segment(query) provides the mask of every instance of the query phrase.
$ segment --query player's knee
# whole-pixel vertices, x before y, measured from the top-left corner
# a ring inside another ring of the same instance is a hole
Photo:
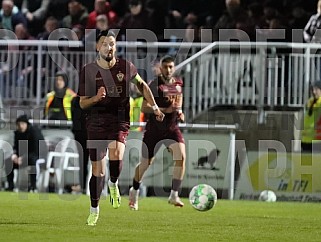
[[[100,170],[100,177],[102,177],[106,176],[106,171],[102,170],[101,172]]]

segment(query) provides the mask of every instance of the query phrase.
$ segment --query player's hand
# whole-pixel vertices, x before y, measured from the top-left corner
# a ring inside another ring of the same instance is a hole
[[[185,120],[185,116],[183,112],[179,112],[178,114],[178,118],[179,122],[184,122]]]
[[[98,90],[96,96],[98,101],[100,101],[106,97],[106,91],[105,87],[101,86]]]
[[[162,112],[161,112],[159,108],[155,110],[154,109],[154,113],[156,117],[156,119],[157,121],[162,122],[165,116],[166,115]]]

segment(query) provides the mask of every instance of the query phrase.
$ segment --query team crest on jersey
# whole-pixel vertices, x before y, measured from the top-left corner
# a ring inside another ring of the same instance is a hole
[[[119,81],[121,81],[119,82],[123,81],[124,77],[124,74],[120,72],[116,75],[118,80]]]

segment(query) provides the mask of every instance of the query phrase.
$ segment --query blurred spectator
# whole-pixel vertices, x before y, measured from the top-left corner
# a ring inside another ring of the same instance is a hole
[[[35,38],[30,35],[28,31],[28,30],[24,24],[20,23],[15,26],[15,34],[17,38],[17,39],[22,40],[34,40]],[[19,49],[22,50],[28,50],[31,48],[28,46],[21,46],[20,44]]]
[[[321,43],[321,33],[320,29],[321,25],[321,0],[319,0],[317,6],[317,13],[311,16],[309,20],[304,29],[303,35],[305,42],[310,43],[310,42],[317,43]]]
[[[44,23],[47,16],[50,1],[48,0],[23,0],[21,6],[21,11],[25,16],[27,18],[28,24],[28,30],[31,35],[35,36],[41,31],[41,27]]]
[[[291,42],[291,31],[286,31],[287,29],[286,21],[283,18],[279,17],[274,17],[276,18],[272,18],[269,22],[269,31],[265,32],[267,33],[267,37],[270,41],[283,42]],[[285,30],[285,36],[280,35],[279,32],[280,31],[273,31],[276,30]]]
[[[52,17],[48,17],[45,22],[44,29],[45,31],[38,34],[37,39],[42,40],[48,40],[50,35],[54,30],[58,29],[59,25],[58,20],[54,17],[50,16]]]
[[[103,14],[100,15],[98,15],[96,19],[96,26],[95,30],[88,30],[86,31],[85,40],[86,49],[88,50],[95,51],[96,49],[96,37],[101,31],[106,30],[109,28],[107,16]]]
[[[78,25],[74,25],[71,30],[76,34],[73,34],[72,36],[72,40],[79,41],[83,41],[84,39],[84,26],[83,26],[79,24]],[[73,49],[72,46],[71,49]]]
[[[86,28],[89,29],[95,29],[96,27],[96,20],[97,16],[103,14],[107,17],[110,28],[114,28],[117,24],[118,18],[116,14],[111,8],[110,3],[105,0],[95,0],[95,9],[89,14]]]
[[[146,3],[146,8],[150,13],[150,15],[152,19],[153,25],[152,29],[156,35],[158,41],[162,41],[164,38],[164,29],[166,29],[166,23],[165,18],[167,14],[167,9],[165,5],[164,6],[163,1],[157,0],[147,0]]]
[[[50,120],[72,120],[71,105],[72,100],[76,95],[76,93],[68,87],[68,79],[67,75],[63,72],[57,72],[55,76],[54,90],[47,94],[45,106],[44,117]]]
[[[289,25],[291,28],[292,29],[304,29],[305,26],[309,19],[309,18],[306,11],[303,8],[296,6],[294,7],[293,7],[289,21]]]
[[[249,20],[254,26],[254,30],[259,29],[267,28],[269,26],[265,23],[264,18],[263,6],[261,3],[255,2],[248,6],[248,10]]]
[[[85,29],[87,23],[88,17],[88,12],[86,8],[82,5],[82,3],[77,0],[71,0],[68,4],[68,9],[69,15],[65,16],[62,21],[62,27],[71,29],[76,25],[81,25],[83,30]]]
[[[7,60],[6,64],[1,66],[1,80],[3,83],[4,87],[10,87],[6,90],[1,90],[3,96],[8,97],[15,97],[17,102],[22,96],[22,92],[24,96],[28,95],[33,93],[28,91],[27,92],[26,88],[33,90],[35,89],[33,80],[35,80],[35,72],[31,73],[34,69],[35,57],[35,53],[30,50],[34,50],[34,46],[22,45],[10,45],[10,40],[8,43],[8,53],[10,53],[11,57],[16,62],[8,61]],[[31,40],[35,39],[28,33],[26,26],[21,23],[15,26],[15,37],[19,40]]]
[[[122,19],[125,14],[127,13],[128,9],[128,0],[112,0],[108,1],[110,2],[111,9],[113,9],[113,10],[116,14],[119,19]],[[162,0],[160,1],[165,1],[163,0]]]
[[[37,80],[36,75],[35,69],[36,63],[36,54],[30,50],[36,49],[33,46],[19,45],[19,51],[23,51],[19,53],[20,57],[17,64],[17,68],[14,68],[13,71],[16,74],[12,76],[16,78],[16,86],[23,87],[29,89],[35,97],[37,89],[36,80]],[[30,35],[26,27],[22,24],[18,24],[15,28],[15,34],[19,40],[34,40],[35,38]]]
[[[286,27],[285,23],[283,22],[281,18],[273,18],[272,20],[271,18],[269,25],[269,29],[285,29]]]
[[[36,191],[36,161],[40,158],[47,158],[47,148],[40,144],[45,144],[43,135],[37,127],[30,124],[26,115],[21,115],[16,120],[16,129],[14,132],[14,142],[13,153],[11,157],[5,161],[5,168],[7,176],[8,186],[7,191],[13,191],[14,187],[14,169],[17,169],[25,167],[30,166],[29,172],[29,178],[28,191]]]
[[[182,29],[185,27],[184,24],[184,18],[188,12],[188,11],[190,8],[190,0],[186,1],[187,0],[169,0],[168,6],[168,10],[169,22],[168,27],[171,29]]]
[[[201,37],[200,35],[200,31],[201,31],[199,27],[195,24],[191,24],[187,26],[185,32],[185,37],[187,42],[198,42],[202,39],[199,38]]]
[[[96,19],[96,30],[98,30],[98,32],[105,30],[107,30],[109,27],[108,23],[108,19],[107,19],[106,15],[105,15],[101,14],[103,15],[98,15]]]
[[[129,3],[129,11],[124,17],[120,23],[121,34],[124,35],[127,40],[129,36],[126,36],[126,30],[129,29],[142,29],[153,30],[154,25],[149,11],[146,10],[141,0],[130,0]]]
[[[213,35],[214,41],[221,40],[222,42],[222,36],[219,36],[219,30],[222,29],[236,29],[241,26],[243,27],[246,26],[250,27],[251,25],[249,22],[249,17],[247,13],[241,6],[241,0],[225,0],[226,8],[226,10],[219,19],[215,25]],[[252,29],[245,31],[249,34],[253,33]]]
[[[280,4],[272,0],[266,0],[263,5],[264,23],[265,26],[269,26],[267,27],[270,28],[270,23],[272,19],[281,18],[280,13],[278,9],[278,7]]]
[[[64,17],[68,15],[68,4],[70,0],[53,0],[55,1],[50,1],[49,7],[48,16],[52,16],[58,20],[59,23]]]
[[[207,17],[212,16],[212,18],[217,19],[218,17],[218,13],[222,7],[221,1],[194,0],[169,0],[168,6],[169,28],[178,28],[182,29],[191,24],[199,26],[204,25]]]
[[[317,149],[320,153],[321,135],[321,80],[312,83],[312,95],[308,100],[305,112],[304,119],[304,126],[302,132],[301,143],[301,147],[303,152],[312,152],[312,148]]]
[[[27,20],[18,8],[19,7],[15,6],[13,1],[11,0],[3,0],[2,3],[2,8],[0,11],[0,20],[2,28],[9,30],[14,31],[16,25],[20,23],[25,24],[23,25],[27,26]]]
[[[211,21],[215,22],[216,23],[222,14],[224,7],[224,1],[220,0],[221,1],[216,1],[198,0],[194,0],[193,3],[191,10],[193,12],[197,15],[198,18],[197,23],[198,26],[202,26],[206,24],[206,23],[209,19],[213,19]]]
[[[94,1],[92,0],[90,1],[86,0],[82,0],[82,5],[86,8],[88,12],[92,12],[94,9]]]

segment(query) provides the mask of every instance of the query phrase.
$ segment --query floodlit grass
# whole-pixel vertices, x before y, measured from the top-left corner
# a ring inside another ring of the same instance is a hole
[[[320,241],[321,235],[321,203],[294,203],[282,202],[270,203],[250,201],[235,201],[219,200],[212,210],[205,212],[198,212],[189,205],[187,199],[182,199],[186,204],[184,208],[178,208],[168,205],[166,198],[144,198],[140,200],[140,211],[130,211],[127,206],[128,202],[127,197],[123,196],[122,205],[119,209],[113,209],[106,199],[102,199],[100,207],[100,216],[97,226],[91,227],[85,225],[89,210],[89,197],[81,195],[33,194],[0,192],[0,207],[0,241],[122,241],[209,241]]]

